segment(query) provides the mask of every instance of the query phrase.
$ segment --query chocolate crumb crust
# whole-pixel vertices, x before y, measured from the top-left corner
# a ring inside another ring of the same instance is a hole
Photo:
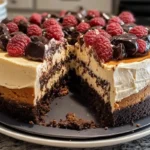
[[[55,120],[49,122],[51,123],[47,124],[47,126],[56,127],[68,129],[78,130],[89,129],[94,128],[92,129],[99,127],[93,122],[95,121],[90,121],[84,120],[80,118],[79,118],[73,113],[69,113],[66,115],[66,119],[64,120],[60,119],[60,121],[58,122]]]
[[[101,127],[109,127],[120,126],[125,124],[130,123],[139,119],[147,116],[150,115],[150,97],[148,97],[143,101],[134,105],[118,110],[117,110],[112,113],[110,103],[105,103],[103,97],[100,96],[94,89],[90,87],[86,81],[85,81],[80,77],[75,74],[75,71],[71,71],[70,73],[73,78],[72,82],[69,86],[71,91],[72,91],[79,94],[81,98],[79,99],[83,101],[83,103],[87,104],[90,109],[94,110],[95,113],[97,117],[95,118],[98,120],[100,128]],[[86,90],[86,95],[85,93]]]

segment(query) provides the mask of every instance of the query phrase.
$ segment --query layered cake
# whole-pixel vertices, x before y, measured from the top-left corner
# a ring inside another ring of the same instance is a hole
[[[36,13],[32,14],[30,18],[26,18],[22,16],[17,16],[11,20],[7,19],[3,20],[0,26],[0,99],[0,110],[18,119],[28,122],[33,122],[39,124],[45,114],[50,111],[50,103],[55,97],[67,94],[69,90],[80,95],[85,102],[96,112],[100,126],[119,126],[139,119],[146,116],[150,115],[150,70],[149,66],[150,60],[150,52],[149,54],[150,45],[149,28],[135,24],[135,19],[132,13],[128,12],[123,12],[118,16],[114,16],[94,10],[87,11],[83,9],[76,12],[61,11],[59,15],[54,15],[46,13],[40,14]]]

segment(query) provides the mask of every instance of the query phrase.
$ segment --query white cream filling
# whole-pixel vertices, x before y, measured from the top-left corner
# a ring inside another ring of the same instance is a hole
[[[124,98],[136,93],[137,93],[145,87],[150,84],[150,59],[146,59],[141,62],[135,62],[126,64],[122,63],[121,63],[116,67],[113,78],[114,78],[114,84],[116,92],[115,101],[119,101]]]

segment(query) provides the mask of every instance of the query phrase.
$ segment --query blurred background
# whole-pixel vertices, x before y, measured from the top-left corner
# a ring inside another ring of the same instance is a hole
[[[6,0],[0,0],[0,19],[6,17],[6,15],[7,15],[12,18],[13,17],[19,14],[20,15],[28,16],[33,12],[48,12],[52,13],[53,12],[57,12],[61,10],[76,10],[80,7],[78,6],[82,6],[86,9],[97,9],[104,12],[113,14],[117,14],[122,11],[124,10],[128,10],[132,12],[133,12],[137,19],[137,24],[141,24],[148,25],[150,24],[150,0]],[[7,10],[8,13],[6,14],[6,11],[5,6],[8,1]]]

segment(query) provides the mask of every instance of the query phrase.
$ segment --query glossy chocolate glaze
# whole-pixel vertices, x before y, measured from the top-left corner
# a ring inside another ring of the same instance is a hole
[[[43,41],[44,41],[43,37],[33,36],[31,37],[31,41],[26,48],[25,53],[25,55],[28,59],[38,61],[43,61],[44,54],[45,50],[45,45]]]

